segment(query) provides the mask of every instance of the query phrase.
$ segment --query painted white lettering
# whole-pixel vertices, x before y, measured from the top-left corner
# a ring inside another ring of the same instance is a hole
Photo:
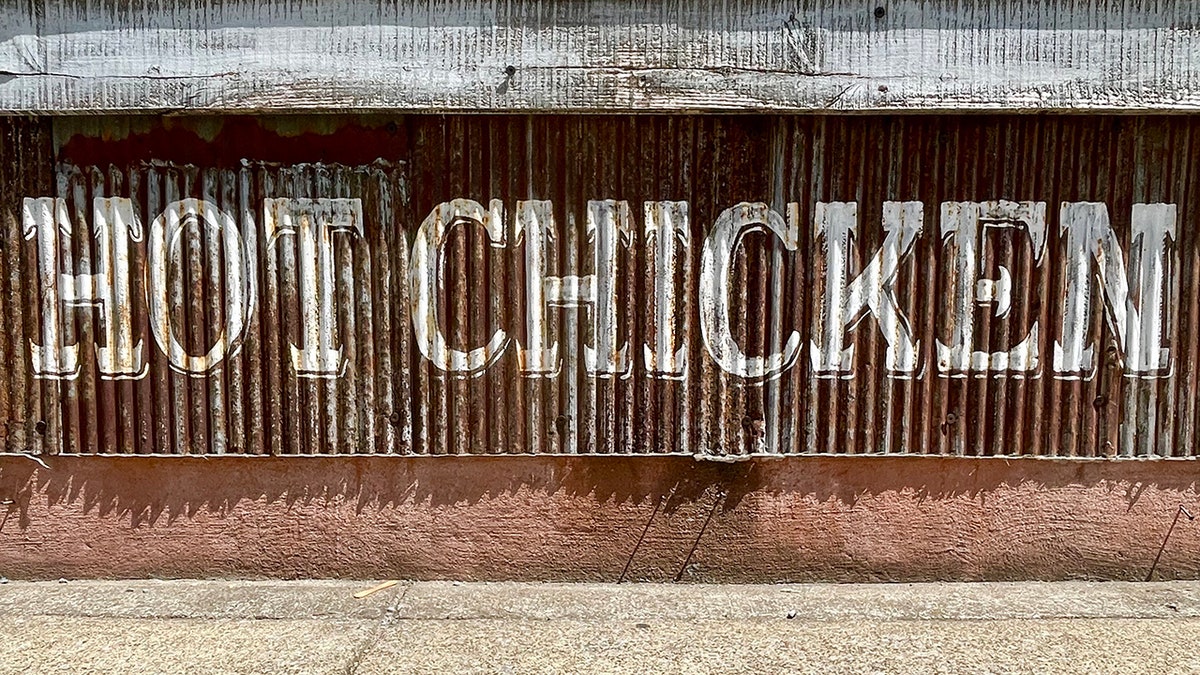
[[[299,279],[298,291],[302,345],[290,344],[291,363],[297,376],[305,378],[335,378],[344,373],[346,362],[337,339],[334,272],[334,234],[362,237],[363,233],[361,199],[268,198],[264,200],[264,227],[268,247],[274,247],[282,236],[296,236],[298,247],[297,264]]]
[[[476,201],[465,199],[456,199],[438,205],[428,215],[417,230],[410,260],[409,277],[412,322],[417,344],[422,354],[439,369],[458,376],[471,377],[481,375],[489,365],[502,355],[507,346],[508,336],[504,330],[496,329],[487,344],[465,351],[450,347],[440,328],[437,299],[441,286],[443,247],[450,230],[459,225],[475,225],[483,228],[488,235],[491,247],[505,248],[507,240],[502,202],[493,199],[486,209]]]
[[[200,377],[239,349],[255,301],[255,284],[252,255],[244,250],[241,234],[234,218],[206,200],[190,198],[169,203],[149,229],[147,260],[147,299],[152,332],[157,343],[166,355],[171,368]],[[223,273],[226,291],[224,321],[213,344],[205,354],[190,355],[181,342],[170,318],[172,304],[169,297],[170,266],[181,263],[182,235],[188,227],[202,227],[212,239],[221,241],[224,264]]]
[[[628,341],[620,339],[618,332],[618,246],[631,247],[635,236],[634,221],[627,201],[604,200],[588,202],[586,230],[594,249],[594,280],[591,297],[578,297],[574,301],[591,305],[594,340],[594,347],[585,345],[584,350],[586,370],[597,377],[629,376],[631,372]]]
[[[98,274],[64,274],[60,268],[61,247],[69,245],[74,231],[65,200],[58,198],[26,199],[23,203],[23,231],[25,239],[37,239],[40,294],[42,302],[42,344],[31,344],[32,366],[36,377],[50,379],[73,379],[79,375],[78,345],[65,343],[64,310],[97,309],[100,313],[104,345],[96,345],[97,365],[102,379],[139,379],[147,373],[142,339],[134,342],[130,277],[130,240],[142,241],[141,225],[134,214],[131,200],[123,198],[95,198],[93,202],[93,233],[99,249]]]
[[[1034,321],[1027,335],[1009,350],[989,352],[975,349],[975,311],[977,305],[991,305],[994,317],[1003,319],[1009,315],[1012,299],[1012,273],[1005,267],[1000,265],[997,279],[980,278],[980,261],[988,259],[987,248],[990,237],[1002,230],[1022,230],[1028,235],[1036,262],[1040,265],[1045,250],[1046,220],[1046,202],[1015,202],[1002,200],[983,202],[944,202],[941,206],[941,236],[953,265],[954,278],[952,308],[949,318],[951,326],[951,344],[936,341],[937,367],[940,375],[962,377],[970,373],[983,377],[989,372],[1034,372],[1039,368],[1038,322]]]
[[[700,312],[702,339],[710,356],[725,372],[750,380],[763,380],[777,377],[793,365],[799,352],[801,340],[799,333],[791,331],[781,351],[757,357],[749,357],[744,353],[732,334],[729,296],[731,289],[729,279],[733,266],[733,259],[745,236],[753,232],[769,231],[781,240],[786,250],[794,251],[798,248],[799,230],[797,222],[785,223],[783,217],[761,202],[751,203],[744,202],[721,212],[704,243],[700,279]],[[779,307],[771,307],[770,311],[779,312]],[[771,298],[778,298],[779,293],[773,293]]]
[[[559,370],[558,341],[551,336],[547,316],[547,308],[591,308],[594,342],[584,347],[585,366],[590,375],[598,377],[628,377],[631,372],[627,341],[621,341],[618,334],[617,279],[618,246],[631,247],[634,236],[633,220],[628,203],[622,200],[588,201],[586,229],[594,250],[595,273],[588,275],[548,276],[546,252],[557,237],[551,204],[547,201],[518,201],[516,221],[516,239],[524,240],[526,261],[527,345],[519,349],[522,370],[526,375],[544,377],[555,376]]]
[[[685,379],[687,372],[687,335],[678,335],[675,330],[675,320],[680,311],[686,311],[686,299],[681,303],[676,276],[681,260],[686,261],[690,240],[690,227],[687,202],[645,202],[645,218],[644,227],[646,244],[652,251],[651,263],[654,282],[654,293],[650,299],[653,305],[654,331],[653,342],[643,345],[646,372],[652,377],[663,379]],[[685,286],[682,293],[688,292]]]
[[[544,200],[517,201],[517,211],[515,216],[514,239],[518,242],[524,241],[526,282],[525,291],[526,313],[526,345],[517,344],[520,367],[524,375],[538,377],[551,377],[557,374],[559,365],[557,340],[551,338],[546,313],[548,303],[547,292],[547,266],[546,253],[557,237],[551,202]]]
[[[1169,302],[1167,296],[1169,243],[1176,239],[1176,206],[1172,204],[1134,204],[1132,208],[1132,259],[1135,265],[1132,281],[1128,275],[1123,252],[1110,223],[1107,205],[1095,202],[1063,202],[1060,213],[1060,230],[1065,235],[1064,298],[1061,340],[1054,344],[1054,368],[1058,377],[1065,379],[1092,378],[1097,365],[1088,333],[1095,295],[1094,279],[1098,278],[1102,291],[1105,315],[1122,357],[1126,377],[1156,378],[1169,376],[1171,369],[1170,350],[1163,345],[1168,324]],[[1093,277],[1092,260],[1097,263]]]
[[[887,202],[883,204],[882,226],[887,235],[880,249],[857,277],[850,281],[850,253],[854,243],[858,223],[857,202],[816,203],[816,235],[824,238],[825,273],[823,295],[819,296],[820,314],[810,349],[811,366],[818,377],[853,377],[854,345],[844,346],[847,329],[853,328],[868,312],[875,317],[887,345],[885,364],[891,378],[911,378],[918,368],[919,342],[914,336],[909,322],[900,309],[895,294],[895,285],[900,263],[910,252],[923,227],[923,206],[921,202]]]

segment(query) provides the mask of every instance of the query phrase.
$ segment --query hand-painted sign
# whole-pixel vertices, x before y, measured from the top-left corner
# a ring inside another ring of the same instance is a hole
[[[1191,117],[473,116],[138,121],[126,138],[81,120],[61,122],[58,163],[20,155],[21,173],[0,167],[5,188],[0,348],[9,370],[0,380],[0,438],[10,451],[89,453],[682,453],[705,456],[806,453],[886,453],[1089,456],[1190,456],[1200,440],[1200,259],[1196,255],[1200,197]]]
[[[1045,258],[1049,228],[1046,202],[1004,200],[945,202],[937,206],[937,226],[951,276],[949,337],[917,335],[896,291],[898,267],[931,263],[912,258],[913,245],[927,230],[923,202],[883,202],[882,245],[855,271],[850,255],[860,224],[857,202],[816,202],[814,223],[801,223],[796,202],[779,212],[762,203],[739,203],[721,211],[702,240],[701,268],[695,289],[674,283],[690,253],[692,226],[687,201],[645,202],[640,227],[628,201],[588,200],[584,222],[593,265],[588,274],[552,275],[546,271],[547,248],[560,237],[551,201],[519,200],[507,215],[504,203],[457,199],[438,204],[416,228],[410,255],[408,309],[419,352],[443,373],[466,377],[479,375],[511,349],[527,377],[556,377],[560,370],[559,341],[550,329],[549,315],[558,309],[580,309],[591,317],[593,340],[583,346],[585,371],[593,377],[630,377],[638,360],[647,377],[677,379],[687,374],[689,336],[675,333],[675,316],[696,299],[705,354],[726,373],[752,382],[777,377],[802,361],[817,377],[853,377],[856,323],[869,314],[885,340],[888,377],[991,375],[1039,377],[1045,368],[1059,378],[1091,377],[1096,369],[1095,344],[1087,329],[1092,314],[1103,311],[1128,377],[1164,377],[1172,372],[1166,322],[1177,214],[1174,204],[1134,204],[1131,216],[1133,250],[1122,250],[1104,202],[1062,202],[1055,229],[1065,275],[1059,325],[1043,327],[1037,319],[1006,350],[984,351],[976,345],[974,317],[979,306],[1002,318],[1012,313],[1014,276],[1003,264],[994,277],[982,275],[980,265],[995,234],[1012,230],[1027,239],[1038,265]],[[295,239],[300,337],[289,344],[290,362],[298,377],[339,377],[348,366],[336,333],[334,236],[361,237],[365,228],[361,198],[265,198],[257,218],[239,219],[207,200],[188,198],[171,202],[148,222],[128,198],[94,197],[90,229],[98,254],[94,273],[70,269],[62,261],[76,229],[64,198],[41,197],[24,200],[24,234],[37,251],[42,317],[40,342],[29,345],[33,370],[39,377],[72,379],[80,374],[79,343],[66,340],[62,326],[72,311],[97,312],[96,368],[104,379],[138,379],[147,375],[145,326],[133,325],[134,302],[146,302],[151,337],[174,370],[204,376],[240,347],[256,305],[256,239],[275,247],[284,236]],[[780,349],[750,356],[731,331],[730,278],[738,248],[749,233],[768,233],[790,254],[797,254],[801,227],[814,229],[824,272],[817,281],[818,331],[807,335],[787,325]],[[442,260],[447,236],[456,227],[480,227],[494,248],[522,248],[525,299],[524,342],[497,326],[485,344],[454,348],[442,330],[436,298],[444,293]],[[186,228],[203,229],[224,290],[223,322],[204,351],[194,353],[183,347],[171,317],[170,277],[184,262],[181,241]],[[620,250],[642,245],[655,270],[651,324],[656,340],[633,347],[619,328],[618,264]],[[921,362],[920,340],[936,340],[935,364]],[[144,269],[132,269],[130,247],[146,247]],[[1041,337],[1053,335],[1049,360]],[[140,284],[146,292],[137,298],[130,290]],[[256,220],[264,223],[262,235],[253,232]]]

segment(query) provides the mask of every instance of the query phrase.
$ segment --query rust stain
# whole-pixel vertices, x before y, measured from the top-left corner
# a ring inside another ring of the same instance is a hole
[[[14,367],[0,383],[0,441],[7,452],[138,454],[683,454],[730,459],[759,454],[928,454],[974,456],[1190,456],[1196,441],[1200,266],[1192,227],[1199,208],[1191,118],[1075,116],[854,117],[412,116],[276,122],[252,118],[157,122],[108,139],[66,122],[56,153],[47,149],[49,122],[3,119],[4,185],[3,355]],[[106,290],[128,277],[128,302]]]
[[[235,166],[243,159],[284,163],[316,163],[369,164],[379,158],[398,158],[406,155],[408,134],[403,121],[370,116],[340,117],[322,116],[256,117],[219,117],[111,118],[74,118],[61,124],[62,130],[55,129],[57,158],[78,165],[128,165],[145,161],[159,161],[202,166]]]

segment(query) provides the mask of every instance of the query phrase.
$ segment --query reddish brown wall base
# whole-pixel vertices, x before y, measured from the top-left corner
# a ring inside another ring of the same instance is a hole
[[[1033,460],[809,457],[726,465],[681,458],[527,457],[477,458],[46,458],[49,470],[24,457],[0,458],[0,499],[12,500],[0,531],[0,574],[20,578],[165,576],[170,577],[362,577],[616,581],[629,562],[628,579],[671,580],[678,574],[711,512],[712,516],[681,579],[710,581],[1144,578],[1179,505],[1196,504],[1200,463],[1188,461],[1064,462]],[[1200,522],[1180,521],[1158,566],[1161,577],[1200,577]]]

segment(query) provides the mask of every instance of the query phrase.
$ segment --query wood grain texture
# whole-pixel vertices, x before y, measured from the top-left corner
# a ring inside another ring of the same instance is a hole
[[[338,0],[269,1],[213,0],[179,3],[0,0],[0,110],[12,113],[105,113],[109,112],[349,110],[500,111],[649,111],[1110,110],[1192,110],[1200,108],[1200,0],[967,0],[798,0],[635,2],[624,0],[569,2],[446,0],[417,3]]]

